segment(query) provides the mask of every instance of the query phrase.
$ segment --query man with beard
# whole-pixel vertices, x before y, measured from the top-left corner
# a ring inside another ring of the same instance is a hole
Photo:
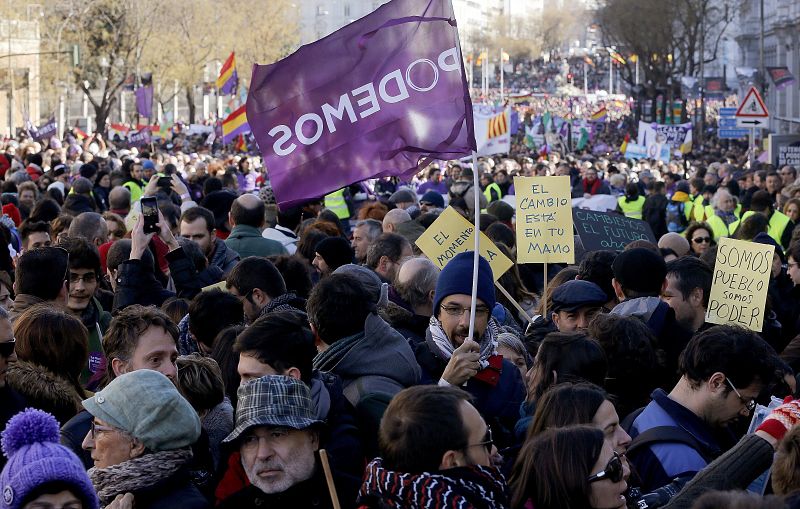
[[[213,213],[208,209],[201,207],[192,207],[183,213],[180,220],[180,235],[197,244],[207,259],[209,265],[218,266],[226,276],[240,260],[238,253],[228,248],[226,244],[218,239],[216,235],[215,221]]]
[[[58,245],[69,252],[68,294],[67,307],[71,313],[80,319],[89,332],[89,356],[88,363],[82,371],[80,381],[85,387],[90,381],[98,371],[102,372],[105,361],[102,344],[102,339],[111,321],[111,314],[103,309],[100,303],[94,296],[100,278],[101,270],[100,258],[97,248],[83,237],[67,237]]]
[[[461,387],[472,395],[475,407],[495,432],[495,439],[503,446],[509,443],[512,429],[519,416],[519,407],[525,397],[525,387],[519,370],[515,365],[497,353],[498,322],[491,315],[496,303],[494,281],[490,265],[484,257],[479,257],[477,298],[473,338],[469,336],[469,329],[474,252],[469,251],[455,256],[442,270],[436,284],[431,318],[424,342],[416,345],[414,353],[423,373],[422,381],[443,386]]]
[[[323,470],[317,458],[317,451],[324,445],[320,443],[320,427],[324,424],[315,418],[309,387],[301,381],[290,376],[268,375],[242,385],[239,389],[235,428],[223,442],[238,445],[244,471],[251,485],[225,499],[217,506],[221,509],[248,507],[304,507],[333,508]],[[334,470],[333,475],[339,499],[348,507],[352,507],[357,487],[353,482],[347,483]]]

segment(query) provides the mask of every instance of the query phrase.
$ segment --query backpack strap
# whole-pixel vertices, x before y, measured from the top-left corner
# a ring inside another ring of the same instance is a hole
[[[678,443],[687,445],[699,453],[707,463],[711,463],[718,455],[711,451],[686,430],[676,426],[659,426],[649,429],[638,435],[633,439],[627,450],[626,455],[633,455],[636,451],[647,446],[658,443]]]

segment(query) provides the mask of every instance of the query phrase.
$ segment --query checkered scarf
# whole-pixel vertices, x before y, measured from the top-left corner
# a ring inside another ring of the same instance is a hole
[[[426,338],[433,342],[437,348],[440,357],[447,361],[451,358],[455,348],[443,329],[441,322],[436,316],[431,316]],[[491,318],[484,334],[480,339],[480,364],[482,370],[489,366],[488,358],[496,354],[498,345],[497,338],[499,331],[499,327],[495,319]]]
[[[374,501],[379,501],[386,506],[393,508],[420,509],[431,507],[457,509],[502,509],[509,506],[505,479],[498,469],[491,467],[475,466],[454,468],[442,471],[411,474],[391,471],[382,467],[380,458],[376,458],[367,467],[364,480],[359,493],[359,504],[368,504]]]

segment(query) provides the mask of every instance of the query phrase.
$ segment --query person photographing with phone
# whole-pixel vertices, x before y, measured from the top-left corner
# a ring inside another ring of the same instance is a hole
[[[499,326],[491,314],[496,302],[493,274],[489,263],[483,258],[479,258],[478,286],[474,333],[475,339],[468,337],[469,331],[473,262],[474,253],[470,251],[457,255],[445,266],[439,277],[434,295],[433,312],[424,342],[416,348],[415,355],[423,371],[423,381],[462,388],[473,395],[475,406],[495,432],[495,439],[501,446],[509,445],[514,424],[525,396],[525,386],[518,368],[497,353]]]

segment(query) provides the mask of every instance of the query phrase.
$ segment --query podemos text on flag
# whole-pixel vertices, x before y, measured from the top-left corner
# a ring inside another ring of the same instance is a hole
[[[470,154],[475,148],[471,106],[452,7],[449,0],[393,0],[368,15],[274,64],[254,67],[247,103],[247,117],[264,158],[278,203],[288,205],[323,195],[352,183],[372,177],[413,174],[425,158],[451,159]]]

